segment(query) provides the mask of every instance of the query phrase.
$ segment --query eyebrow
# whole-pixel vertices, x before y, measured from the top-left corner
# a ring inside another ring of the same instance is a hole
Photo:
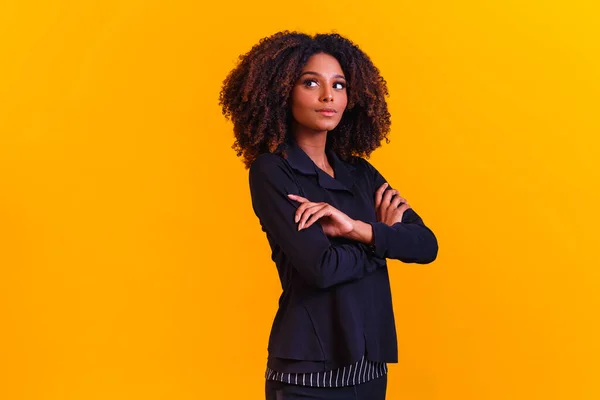
[[[302,77],[304,75],[310,74],[319,76],[323,76],[322,75],[316,72],[312,71],[305,71],[299,76]],[[337,74],[332,77],[336,78],[340,78],[345,80],[346,78],[342,75]]]

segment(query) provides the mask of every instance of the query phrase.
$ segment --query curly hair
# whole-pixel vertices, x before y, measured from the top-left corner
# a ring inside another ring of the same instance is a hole
[[[261,153],[279,153],[285,156],[291,118],[289,103],[291,92],[309,57],[318,53],[325,53],[337,58],[347,79],[348,104],[340,123],[327,136],[327,146],[345,160],[349,160],[352,156],[369,157],[370,153],[381,145],[383,138],[389,143],[388,135],[391,123],[390,116],[385,98],[388,94],[387,84],[368,56],[348,39],[336,33],[309,35],[296,32],[282,31],[261,39],[249,52],[240,56],[237,64],[223,82],[219,97],[219,104],[226,119],[233,121],[235,141],[232,147],[243,159],[247,169]]]

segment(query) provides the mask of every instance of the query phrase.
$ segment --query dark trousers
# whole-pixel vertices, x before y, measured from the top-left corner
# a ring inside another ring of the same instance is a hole
[[[385,400],[387,385],[387,374],[380,377],[358,385],[338,388],[323,388],[294,385],[276,381],[266,380],[266,400],[294,400],[298,399],[307,400]]]

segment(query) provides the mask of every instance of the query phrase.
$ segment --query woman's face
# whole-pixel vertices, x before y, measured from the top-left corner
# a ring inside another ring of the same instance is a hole
[[[347,104],[346,81],[341,67],[336,58],[328,54],[320,53],[310,57],[303,69],[300,77],[293,88],[291,96],[291,110],[293,117],[297,124],[296,128],[318,132],[329,131],[335,128],[339,123]]]

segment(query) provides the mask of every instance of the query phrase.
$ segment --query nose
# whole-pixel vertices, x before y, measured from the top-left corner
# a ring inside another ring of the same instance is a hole
[[[333,100],[333,95],[332,91],[330,87],[325,87],[322,94],[322,101],[327,102],[332,102]]]

